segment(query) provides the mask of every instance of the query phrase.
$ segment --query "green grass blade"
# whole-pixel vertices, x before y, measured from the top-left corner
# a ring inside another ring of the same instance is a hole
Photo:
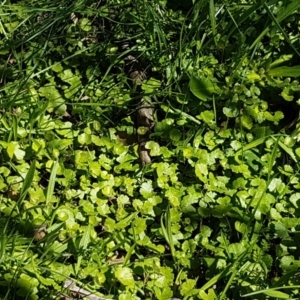
[[[217,45],[216,35],[217,36],[216,24],[215,7],[214,0],[210,0],[209,3],[209,12],[211,24],[212,32],[215,44]]]
[[[237,264],[234,264],[233,268],[234,268],[233,272],[232,272],[230,277],[229,280],[228,280],[226,285],[222,291],[221,295],[220,296],[219,300],[223,300],[226,295],[226,294],[232,283],[234,279],[238,273],[237,267],[236,269],[235,266]]]
[[[26,196],[29,189],[32,184],[34,176],[34,175],[36,168],[36,160],[34,160],[31,165],[28,171],[24,180],[22,188],[20,194],[20,199],[22,199],[23,200]]]
[[[267,294],[271,292],[269,291],[276,291],[280,289],[299,289],[300,287],[300,285],[294,285],[290,286],[283,286],[274,288],[266,289],[249,293],[243,295],[240,297],[248,297],[257,295],[262,294],[264,294],[269,295]],[[278,295],[277,297],[281,299],[290,299],[290,295],[288,295],[289,297],[287,298],[280,298],[280,294],[276,294]],[[281,294],[282,295],[286,293]]]
[[[278,143],[281,148],[291,157],[294,161],[295,162],[297,163],[298,161],[292,149],[286,146],[286,145],[279,141]]]
[[[289,67],[285,66],[271,69],[268,71],[268,75],[270,76],[287,77],[299,77],[300,75],[300,67],[299,65],[297,66]]]
[[[268,182],[270,182],[270,178],[273,166],[276,159],[276,153],[278,148],[278,144],[280,136],[279,136],[276,141],[275,145],[273,147],[271,154],[271,158],[269,159],[267,167],[268,167]]]
[[[89,244],[91,236],[91,225],[89,224],[85,229],[83,233],[82,237],[79,244],[79,248],[85,250],[86,250]]]
[[[199,289],[204,291],[208,289],[214,285],[220,280],[229,274],[231,265],[228,265],[223,271],[216,275],[212,278]]]
[[[135,246],[136,248],[136,243],[134,243],[127,252],[123,262],[123,266],[126,266],[130,260],[131,257],[134,252]]]
[[[54,191],[55,184],[57,171],[59,166],[59,165],[58,161],[54,161],[56,162],[53,162],[52,168],[50,176],[49,183],[47,188],[46,199],[46,204],[52,203],[51,202],[51,201]]]
[[[169,205],[165,214],[161,216],[161,226],[162,232],[166,240],[169,245],[174,262],[175,260],[175,250],[174,246],[172,233],[171,228],[171,221],[170,210]]]

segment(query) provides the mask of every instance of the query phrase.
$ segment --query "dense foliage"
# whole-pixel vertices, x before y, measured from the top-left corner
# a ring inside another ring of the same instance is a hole
[[[148,0],[62,1],[10,0],[0,6],[0,133],[1,166],[0,171],[0,299],[72,299],[84,294],[70,288],[69,282],[103,299],[241,299],[298,299],[300,288],[298,269],[300,265],[300,176],[299,171],[300,145],[299,109],[300,99],[300,2],[292,0],[274,1],[191,0],[187,1]],[[149,99],[155,110],[154,125],[146,145],[152,160],[149,164],[139,163],[137,134],[143,135],[143,127],[137,128],[134,117],[141,99]],[[129,54],[138,59],[147,76],[138,87],[128,81],[125,63]],[[125,41],[130,48],[121,48]]]

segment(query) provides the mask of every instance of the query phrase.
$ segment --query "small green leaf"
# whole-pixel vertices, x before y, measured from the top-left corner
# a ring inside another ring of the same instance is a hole
[[[124,195],[119,195],[117,199],[118,204],[121,206],[128,204],[130,204],[130,200],[128,196]]]
[[[63,71],[63,67],[62,67],[61,63],[56,63],[52,68],[52,70],[58,73],[61,73],[59,72]]]
[[[133,275],[131,269],[127,267],[118,267],[115,271],[115,275],[116,277],[122,284],[131,288],[134,288],[135,284]]]
[[[32,294],[35,294],[36,292],[36,288],[39,284],[38,280],[36,278],[32,277],[29,276],[25,274],[21,274],[20,278],[18,278],[17,283],[17,285],[20,289],[18,293],[23,296],[30,299],[38,299],[37,297]]]
[[[152,195],[153,197],[153,192],[152,181],[146,181],[148,182],[144,182],[141,187],[140,192],[145,199],[147,199],[151,197]]]
[[[192,279],[186,279],[188,280],[183,283],[182,283],[180,287],[180,291],[181,295],[185,297],[190,296],[191,296],[198,293],[198,291],[196,288],[195,290],[196,280]]]
[[[160,88],[161,84],[162,83],[158,80],[153,78],[151,78],[147,81],[142,83],[142,90],[143,90],[147,93],[151,93]]]
[[[82,18],[79,23],[80,24],[80,28],[84,31],[89,32],[87,31],[91,31],[91,29],[92,29],[90,20],[87,18]]]
[[[200,299],[207,300],[216,300],[217,298],[217,297],[214,290],[211,287],[208,291],[208,292],[207,294],[204,290],[200,290],[199,295],[202,298]]]
[[[198,77],[192,76],[189,83],[191,92],[198,98],[201,100],[205,101],[209,99],[213,94],[213,93],[220,94],[221,94],[221,91],[217,84],[208,78],[203,76],[202,77]]]
[[[290,95],[290,90],[289,88],[285,88],[281,93],[281,95],[284,99],[284,100],[288,101],[292,101],[294,98],[294,96],[292,95]]]
[[[241,118],[241,122],[242,126],[249,130],[252,128],[253,124],[251,117],[250,117],[246,115],[242,115]]]
[[[149,149],[150,151],[150,155],[153,156],[157,156],[161,155],[161,151],[160,146],[157,142],[151,141],[150,141],[146,143],[146,149]]]
[[[154,287],[154,292],[157,300],[162,300],[171,299],[171,298],[173,294],[171,288],[168,286],[164,286],[163,288],[159,288],[155,286]],[[174,297],[173,299],[175,299]]]
[[[235,224],[235,229],[239,232],[243,234],[245,234],[247,232],[248,228],[246,224],[244,223],[239,222],[241,221],[236,221]]]
[[[255,72],[256,71],[251,70],[247,75],[247,80],[248,78],[249,82],[252,82],[257,81],[261,79],[260,75]]]
[[[104,227],[107,232],[111,232],[111,233],[115,231],[116,224],[115,220],[112,219],[108,217],[109,218],[106,218],[104,225]]]
[[[85,144],[87,145],[91,143],[92,142],[91,135],[89,134],[83,133],[78,136],[78,141],[81,145],[85,145]]]
[[[7,144],[7,149],[6,149],[8,154],[11,159],[14,157],[18,160],[22,160],[23,159],[25,155],[25,151],[21,149],[20,150],[20,146],[18,142],[11,142]]]
[[[166,196],[169,200],[172,205],[172,206],[177,207],[180,205],[180,202],[182,194],[179,190],[173,187],[170,187],[166,192]]]
[[[181,132],[177,129],[173,128],[170,132],[169,135],[171,140],[176,142],[180,141],[181,136]]]
[[[214,118],[215,116],[213,111],[209,111],[205,110],[207,111],[201,112],[200,117],[206,124],[211,125],[215,124]]]
[[[32,149],[36,152],[38,153],[39,152],[43,149],[45,149],[46,145],[45,140],[41,139],[34,139],[32,142]]]
[[[275,230],[278,236],[279,237],[283,239],[288,238],[289,238],[289,234],[287,229],[282,223],[278,221],[278,222],[275,223]]]
[[[224,115],[230,118],[233,118],[238,116],[238,109],[236,105],[232,104],[228,107],[223,107],[223,111]]]
[[[160,151],[162,155],[164,158],[168,158],[172,156],[173,154],[174,153],[170,151],[167,147],[164,146],[160,148]],[[151,155],[153,154],[151,153],[150,153]]]
[[[291,195],[290,200],[293,205],[297,208],[299,208],[300,206],[300,193],[295,193]]]
[[[111,197],[114,195],[114,191],[112,187],[107,185],[108,186],[104,186],[101,191],[104,196]]]
[[[148,132],[148,128],[146,127],[140,126],[139,128],[138,126],[137,133],[140,135],[144,135]]]
[[[65,97],[69,99],[78,92],[82,85],[81,81],[79,77],[79,76],[73,74],[73,73],[70,69],[66,69],[61,73],[58,74],[58,78],[59,77],[65,82],[69,84],[70,86],[64,90],[64,93]]]
[[[137,215],[137,213],[133,213],[131,214],[120,221],[116,224],[115,228],[118,229],[123,229],[128,226],[132,223],[133,219],[135,219]]]
[[[57,218],[61,221],[65,222],[67,228],[70,229],[76,228],[76,225],[74,215],[71,209],[68,209],[70,208],[63,206],[59,206],[61,207],[56,210]]]
[[[208,172],[207,165],[202,163],[197,163],[195,167],[195,171],[196,175],[202,182],[207,183],[208,180],[207,179]]]

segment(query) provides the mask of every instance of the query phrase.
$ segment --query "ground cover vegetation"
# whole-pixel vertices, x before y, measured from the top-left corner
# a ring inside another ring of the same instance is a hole
[[[300,2],[295,0],[269,1],[194,0],[180,1],[154,0],[110,0],[106,1],[76,0],[6,0],[0,5],[0,161],[0,298],[7,299],[124,299],[299,299],[300,235],[299,113],[300,89]]]

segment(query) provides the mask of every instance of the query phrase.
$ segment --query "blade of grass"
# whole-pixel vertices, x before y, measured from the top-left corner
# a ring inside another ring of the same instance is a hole
[[[135,246],[136,248],[136,243],[134,243],[129,249],[127,252],[123,262],[123,266],[126,266],[128,262],[129,262],[131,257],[134,252]]]
[[[279,146],[292,158],[294,162],[298,163],[298,161],[292,149],[288,147],[283,143],[280,141],[278,141]]]
[[[212,278],[199,289],[204,291],[208,289],[214,285],[220,280],[229,274],[230,272],[231,265],[228,265],[223,271],[216,275]]]
[[[54,161],[52,165],[52,168],[48,185],[47,189],[46,198],[46,205],[49,205],[51,201],[53,193],[54,193],[55,182],[56,180],[56,176],[59,165],[58,161]]]
[[[216,46],[217,44],[217,38],[216,40],[217,35],[216,24],[215,7],[214,0],[210,0],[209,3],[209,13],[211,24],[212,31],[213,37],[215,44]]]
[[[78,252],[79,252],[77,260],[75,267],[75,274],[79,274],[78,273],[80,270],[81,264],[85,250],[86,250],[90,241],[91,229],[91,225],[89,224],[85,229],[79,243],[79,247]]]
[[[20,194],[21,195],[20,198],[25,198],[29,189],[31,185],[33,180],[36,167],[36,160],[34,160],[31,164],[29,169],[24,180],[22,188]]]
[[[168,205],[166,212],[161,217],[161,226],[162,232],[166,240],[169,245],[174,262],[176,259],[175,254],[175,250],[174,246],[172,233],[171,228],[171,222],[170,209]]]
[[[293,285],[291,286],[284,286],[278,287],[262,290],[249,293],[243,295],[240,297],[247,297],[257,295],[271,291],[276,291],[280,289],[299,289],[300,287],[300,285]],[[291,298],[287,298],[285,299],[289,299]]]
[[[276,153],[278,148],[278,144],[280,137],[280,135],[276,140],[276,142],[272,149],[271,156],[269,160],[268,161],[267,167],[268,169],[268,180],[266,181],[270,182],[270,177],[273,166],[276,159]]]

